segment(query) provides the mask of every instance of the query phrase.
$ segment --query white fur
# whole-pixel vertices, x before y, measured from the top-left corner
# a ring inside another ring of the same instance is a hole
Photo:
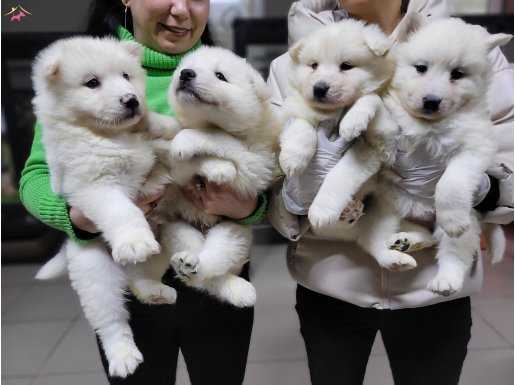
[[[394,53],[397,62],[397,66],[385,104],[401,127],[402,133],[400,148],[408,153],[424,142],[432,157],[445,161],[447,166],[436,187],[434,207],[415,201],[392,183],[388,193],[403,216],[427,217],[435,213],[437,227],[435,235],[439,242],[438,258],[439,270],[437,275],[428,286],[430,290],[443,295],[449,295],[461,289],[466,274],[472,265],[473,257],[479,250],[480,225],[478,216],[472,209],[473,194],[483,173],[491,164],[495,150],[495,144],[491,137],[492,124],[489,117],[486,95],[490,78],[490,64],[486,55],[493,47],[506,41],[506,35],[492,37],[481,27],[469,25],[458,19],[445,19],[421,26],[415,25],[418,30],[407,32],[407,40],[396,47]],[[430,114],[424,107],[424,98],[429,95],[442,99],[438,110]],[[459,79],[451,79],[452,70],[462,71],[465,75]],[[416,69],[417,64],[425,66],[426,71],[422,73]],[[496,255],[503,254],[497,250]]]
[[[275,162],[274,148],[277,140],[278,125],[269,105],[269,90],[260,75],[241,58],[224,49],[203,47],[186,56],[176,70],[169,90],[170,104],[174,106],[178,119],[184,128],[173,140],[170,147],[171,172],[174,183],[169,186],[157,209],[165,219],[161,239],[163,254],[167,256],[175,270],[186,284],[209,293],[222,300],[239,307],[254,305],[256,298],[255,289],[249,282],[237,276],[248,259],[252,240],[250,227],[236,224],[217,216],[204,213],[185,198],[181,189],[195,177],[202,177],[204,180],[227,185],[242,196],[253,197],[270,185],[274,174]],[[180,80],[182,70],[195,70],[195,78],[186,86]],[[222,73],[228,81],[218,79],[216,73]]]
[[[40,53],[34,64],[33,77],[36,96],[33,101],[36,114],[42,125],[42,138],[50,171],[52,189],[94,222],[112,249],[112,259],[104,244],[99,241],[83,246],[68,240],[58,255],[40,270],[36,278],[43,279],[54,277],[63,266],[66,257],[71,282],[78,295],[86,317],[98,335],[105,350],[111,375],[124,377],[132,373],[143,359],[134,342],[128,322],[128,314],[124,306],[124,293],[128,285],[131,268],[124,269],[112,260],[123,264],[141,262],[161,250],[143,213],[133,202],[138,194],[149,195],[161,189],[168,180],[165,170],[160,166],[153,170],[157,151],[152,137],[172,138],[179,128],[173,119],[147,112],[145,104],[145,76],[140,64],[141,47],[135,43],[114,40],[81,37],[58,41]],[[158,290],[170,303],[175,301],[174,290],[159,283],[160,278],[151,284],[154,296]],[[121,101],[131,96],[140,103],[134,114]],[[94,77],[101,83],[92,89],[84,84]],[[141,283],[134,281],[131,286],[143,291]]]

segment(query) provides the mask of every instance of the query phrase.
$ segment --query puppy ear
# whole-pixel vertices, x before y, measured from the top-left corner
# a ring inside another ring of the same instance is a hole
[[[365,43],[373,53],[377,56],[381,56],[385,55],[392,46],[392,42],[380,29],[377,25],[370,25],[365,27],[364,34]]]
[[[256,92],[256,93],[260,100],[264,101],[268,100],[271,96],[271,91],[263,78],[259,72],[253,68],[251,68],[250,73],[250,77],[251,77],[250,81]]]
[[[417,31],[423,26],[428,23],[427,19],[419,13],[415,12],[410,12],[405,15],[399,27],[398,36],[397,40],[400,42],[406,42],[410,36]]]
[[[297,41],[294,45],[289,48],[289,54],[293,62],[297,64],[299,63],[299,56],[301,51],[303,47],[303,40]]]
[[[61,64],[60,61],[60,56],[58,52],[54,51],[47,51],[46,53],[44,52],[37,58],[34,67],[34,74],[41,74],[46,81],[51,82],[55,81],[59,77]]]
[[[138,43],[134,41],[121,41],[120,43],[123,47],[130,55],[135,57],[139,60],[143,55],[143,51],[144,51],[143,47]]]
[[[513,37],[513,35],[509,34],[500,33],[496,34],[490,34],[487,39],[487,44],[489,52],[493,49],[504,45],[511,41]]]

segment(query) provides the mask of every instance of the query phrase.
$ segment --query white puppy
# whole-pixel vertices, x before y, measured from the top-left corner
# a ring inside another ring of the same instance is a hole
[[[487,55],[490,50],[509,41],[512,36],[503,34],[490,35],[482,27],[470,25],[458,19],[445,19],[422,25],[420,18],[413,16],[412,25],[414,31],[407,40],[396,47],[394,54],[397,61],[396,71],[388,94],[383,101],[401,128],[400,150],[409,153],[423,145],[436,161],[444,163],[445,169],[437,183],[434,195],[434,205],[415,198],[392,182],[389,197],[403,216],[426,218],[436,214],[436,226],[435,237],[440,241],[437,255],[439,268],[437,275],[427,288],[445,296],[461,290],[465,276],[472,264],[474,254],[479,252],[480,226],[477,213],[472,209],[473,196],[482,175],[491,164],[496,147],[491,134],[493,128],[489,115],[486,96],[491,73]]]
[[[182,126],[186,127],[172,141],[171,151],[173,184],[169,187],[158,208],[168,217],[168,222],[164,224],[161,239],[164,254],[171,258],[171,264],[186,284],[204,290],[218,298],[240,307],[254,305],[256,298],[255,289],[249,282],[238,276],[244,263],[248,260],[251,243],[251,227],[240,225],[216,215],[210,215],[197,208],[185,197],[183,188],[195,177],[199,189],[203,188],[205,180],[229,186],[240,195],[249,197],[256,196],[270,185],[276,165],[274,151],[279,127],[269,105],[269,91],[262,77],[243,59],[224,49],[204,47],[184,57],[176,72],[169,91],[170,101]]]
[[[159,190],[166,181],[166,175],[161,168],[151,171],[156,161],[152,137],[172,137],[179,130],[175,120],[146,111],[145,101],[145,75],[140,65],[141,47],[136,43],[105,39],[80,37],[57,41],[39,54],[33,66],[34,87],[36,95],[33,102],[37,117],[42,126],[42,138],[50,171],[52,189],[94,222],[111,247],[114,260],[122,264],[140,262],[159,252],[160,248],[143,213],[132,201],[140,194],[152,194]],[[113,261],[103,242],[95,241],[84,246],[68,240],[61,252],[39,271],[37,278],[44,279],[57,275],[59,269],[67,265],[72,285],[77,292],[86,317],[99,336],[109,362],[110,375],[124,377],[133,371],[143,359],[133,340],[124,303],[124,292],[128,284],[126,270]],[[157,281],[152,287],[170,302],[175,301],[175,291]]]
[[[406,270],[416,266],[416,261],[409,255],[389,247],[383,236],[391,234],[391,222],[397,220],[398,214],[384,201],[376,196],[368,199],[366,215],[356,223],[354,217],[346,223],[338,220],[353,199],[361,200],[376,190],[375,176],[384,163],[389,164],[394,160],[398,127],[391,119],[378,94],[384,90],[393,74],[394,63],[387,54],[392,42],[376,26],[350,19],[321,28],[292,47],[290,51],[293,66],[291,80],[293,91],[285,101],[286,113],[290,120],[280,137],[281,150],[279,160],[282,168],[289,177],[303,171],[316,151],[317,139],[316,129],[323,120],[336,119],[345,114],[340,123],[340,134],[348,141],[355,141],[336,165],[326,176],[309,210],[308,215],[313,231],[321,236],[328,236],[356,241],[377,260],[381,266],[394,270]]]

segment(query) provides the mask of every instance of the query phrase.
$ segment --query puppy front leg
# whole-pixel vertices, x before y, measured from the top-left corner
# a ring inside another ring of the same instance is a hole
[[[207,181],[213,182],[219,184],[228,184],[234,181],[237,175],[237,170],[233,162],[228,160],[217,158],[209,157],[200,159],[200,164],[198,170],[198,175],[205,177]]]
[[[329,172],[326,176],[309,210],[308,215],[309,220],[312,226],[318,228],[336,223],[345,208],[350,203],[354,196],[369,179],[378,172],[381,166],[381,161],[377,153],[361,140],[359,140],[351,146],[340,160]]]
[[[166,115],[160,114],[149,110],[147,121],[147,128],[151,136],[154,138],[172,139],[179,132],[181,128],[180,124],[176,118]]]
[[[162,192],[167,184],[171,183],[172,179],[170,173],[168,169],[165,165],[160,163],[156,163],[147,177],[144,184],[141,188],[139,192],[139,197],[150,197]]]
[[[317,134],[315,129],[308,121],[301,119],[292,119],[285,127],[280,136],[280,146],[279,163],[284,173],[289,177],[291,177],[304,171],[313,157],[316,151],[317,141]]]
[[[366,95],[358,99],[348,111],[346,112],[339,125],[339,133],[345,140],[350,141],[362,135],[367,129],[369,125],[375,117],[379,107],[381,106],[381,99],[375,93],[370,95]]]
[[[483,173],[486,169],[488,165],[488,160],[479,153],[475,153],[466,151],[459,154],[451,159],[445,171],[437,184],[435,194],[435,204],[437,225],[441,227],[450,237],[458,237],[464,233],[469,228],[471,221],[471,212],[474,192],[480,182]]]
[[[86,318],[99,337],[109,363],[109,372],[111,376],[125,377],[132,373],[143,360],[143,358],[134,341],[132,331],[128,323],[129,315],[125,307],[124,293],[127,287],[127,278],[121,267],[114,263],[105,247],[99,240],[86,245],[79,245],[67,240],[66,251],[70,281],[72,286],[77,293]]]
[[[467,273],[469,271],[474,259],[480,252],[480,233],[481,231],[479,221],[475,213],[469,213],[471,220],[468,229],[459,237],[450,237],[441,228],[437,228],[435,235],[439,241],[439,247],[436,257],[438,261],[438,272],[434,278],[428,285],[428,289],[440,295],[448,296],[461,290]]]
[[[110,244],[112,248],[112,254],[115,261],[122,264],[141,262],[145,260],[151,255],[159,253],[160,248],[143,213],[132,201],[122,189],[116,186],[102,185],[83,189],[69,198],[70,206],[75,206],[83,212],[86,217],[93,221],[102,232],[104,237]]]

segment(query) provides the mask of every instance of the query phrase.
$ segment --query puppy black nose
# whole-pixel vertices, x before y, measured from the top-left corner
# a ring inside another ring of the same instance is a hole
[[[315,84],[313,89],[314,97],[319,100],[325,98],[330,87],[327,83],[323,82],[319,82]]]
[[[138,99],[137,98],[135,94],[127,94],[123,96],[120,99],[121,104],[128,108],[132,110],[135,110],[139,105]]]
[[[423,98],[423,108],[426,112],[431,113],[438,111],[440,103],[442,102],[442,99],[434,95],[428,95]]]
[[[190,69],[183,69],[180,74],[180,80],[184,82],[187,81],[188,81],[196,77],[196,74],[194,70]]]

